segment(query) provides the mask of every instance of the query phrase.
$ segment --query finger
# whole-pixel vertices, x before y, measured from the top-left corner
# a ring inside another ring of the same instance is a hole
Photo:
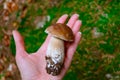
[[[74,14],[70,19],[67,24],[71,29],[78,18],[80,16],[78,14]]]
[[[77,20],[74,25],[72,30],[74,35],[76,35],[76,32],[77,34],[82,24],[81,20]],[[65,43],[65,47],[67,48],[71,45],[69,43]]]
[[[76,34],[79,30],[82,24],[81,20],[77,20],[74,25],[72,31],[73,29],[73,33]]]
[[[65,23],[65,22],[68,17],[68,16],[69,15],[65,14],[59,18],[57,22],[58,23]]]
[[[14,30],[13,32],[13,36],[15,41],[16,49],[16,55],[25,55],[25,52],[24,54],[25,50],[24,41],[22,37],[19,32]]]
[[[67,51],[64,65],[65,70],[69,68],[70,64],[71,64],[72,58],[79,43],[81,36],[81,32],[78,32],[75,37],[75,40],[73,44],[71,44]]]
[[[50,39],[50,35],[48,35],[46,39],[41,48],[38,49],[38,53],[42,48],[44,51],[44,48],[45,50]],[[68,16],[69,15],[65,14],[59,18],[57,22],[58,23],[65,23],[65,22],[68,17]]]

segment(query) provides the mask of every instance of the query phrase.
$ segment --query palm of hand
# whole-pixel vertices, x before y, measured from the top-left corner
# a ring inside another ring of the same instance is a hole
[[[52,76],[46,73],[45,66],[46,66],[45,55],[47,46],[50,39],[50,35],[48,35],[45,41],[38,51],[34,53],[30,54],[28,54],[25,50],[24,46],[24,42],[21,35],[16,31],[13,31],[13,35],[15,40],[16,48],[16,61],[22,77],[22,80],[61,80],[63,78],[71,63],[73,55],[79,42],[81,35],[80,33],[79,35],[79,29],[81,25],[81,21],[79,20],[78,19],[78,15],[76,14],[74,14],[70,19],[67,24],[73,31],[73,32],[75,36],[75,40],[72,44],[66,43],[66,55],[65,59],[64,66],[60,74],[61,75],[56,76]],[[61,16],[57,22],[58,23],[64,23],[66,20],[68,16],[67,15],[63,15],[62,18]]]

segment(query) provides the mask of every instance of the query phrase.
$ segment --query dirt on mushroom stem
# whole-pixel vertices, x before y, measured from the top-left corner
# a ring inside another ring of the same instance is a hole
[[[46,54],[46,67],[47,73],[52,75],[55,76],[59,74],[60,74],[63,64],[64,58],[64,41],[60,39],[53,37],[52,36],[49,42]]]
[[[49,42],[46,54],[46,67],[47,73],[52,75],[55,76],[60,74],[62,67],[64,63],[64,57],[65,53],[64,46],[64,41],[71,41],[69,42],[73,41],[74,38],[72,30],[67,25],[59,23],[57,23],[49,27],[45,30],[45,32],[52,36]]]

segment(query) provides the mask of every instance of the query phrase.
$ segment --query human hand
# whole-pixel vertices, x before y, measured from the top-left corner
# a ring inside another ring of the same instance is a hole
[[[81,25],[81,21],[79,20],[78,19],[79,16],[76,14],[74,14],[69,20],[67,24],[72,30],[74,34],[75,38],[74,42],[70,44],[71,43],[65,43],[66,51],[65,56],[66,54],[65,58],[64,65],[61,72],[58,76],[53,76],[48,74],[46,71],[45,66],[46,68],[46,63],[45,59],[46,49],[48,45],[50,38],[51,38],[50,35],[48,35],[45,41],[41,47],[39,48],[37,52],[30,54],[27,53],[25,49],[24,41],[22,37],[18,31],[13,31],[13,36],[15,41],[16,47],[16,61],[18,68],[19,68],[22,79],[23,80],[61,80],[64,76],[70,65],[72,60],[72,58],[76,50],[76,49],[81,37],[81,33],[79,31]],[[66,15],[61,16],[57,22],[58,23],[65,23],[66,19],[67,19],[68,15],[64,14]]]

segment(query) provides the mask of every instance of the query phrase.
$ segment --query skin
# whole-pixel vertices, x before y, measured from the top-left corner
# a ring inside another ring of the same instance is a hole
[[[79,31],[81,25],[81,21],[79,20],[78,19],[79,15],[78,14],[74,14],[74,16],[73,14],[69,20],[68,20],[67,24],[72,30],[74,34],[75,38],[74,42],[73,43],[69,43],[65,42],[65,48],[66,48],[64,64],[63,68],[61,72],[58,76],[53,76],[46,73],[46,68],[45,70],[46,65],[45,56],[46,51],[46,47],[48,46],[49,41],[51,37],[49,34],[46,39],[42,45],[42,47],[41,45],[37,52],[30,54],[27,53],[25,49],[24,41],[22,37],[18,31],[14,30],[13,32],[13,36],[15,41],[16,47],[16,57],[15,55],[17,65],[19,69],[22,79],[23,80],[62,80],[62,79],[66,73],[66,72],[68,69],[71,63],[72,59],[77,47],[81,37],[81,33]],[[66,14],[62,16],[58,19],[57,23],[65,23],[68,17],[68,15]]]

